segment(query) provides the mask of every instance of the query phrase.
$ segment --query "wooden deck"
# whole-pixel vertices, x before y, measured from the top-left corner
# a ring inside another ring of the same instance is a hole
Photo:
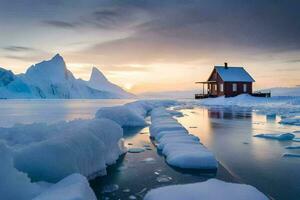
[[[202,99],[209,98],[213,98],[218,97],[210,94],[195,94],[195,99]]]

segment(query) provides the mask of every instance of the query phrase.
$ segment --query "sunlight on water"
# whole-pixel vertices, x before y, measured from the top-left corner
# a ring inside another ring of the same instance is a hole
[[[0,127],[8,127],[12,126],[16,123],[28,123],[41,122],[52,123],[64,120],[85,119],[93,118],[95,113],[100,107],[109,106],[121,105],[135,100],[124,100],[118,99],[112,100],[100,99],[98,100],[0,100]]]
[[[207,147],[214,152],[217,158],[228,170],[242,181],[255,186],[264,192],[278,199],[298,199],[300,192],[300,175],[299,170],[300,162],[300,158],[282,158],[283,154],[289,151],[284,147],[297,144],[290,141],[280,141],[253,137],[253,135],[263,133],[289,133],[300,129],[299,127],[282,125],[277,122],[281,119],[277,116],[268,116],[254,113],[249,109],[207,108],[198,108],[193,110],[183,110],[185,117],[177,119],[192,133],[196,134]],[[294,150],[293,153],[300,153],[300,150]],[[300,134],[296,134],[297,138]]]

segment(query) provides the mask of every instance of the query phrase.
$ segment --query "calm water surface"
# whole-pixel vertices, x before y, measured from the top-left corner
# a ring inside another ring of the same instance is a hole
[[[248,109],[203,107],[190,110],[183,110],[184,116],[178,120],[194,134],[198,135],[206,146],[213,151],[222,165],[216,173],[181,171],[170,167],[165,163],[165,159],[156,150],[149,138],[148,128],[125,130],[125,142],[128,147],[147,147],[148,149],[141,153],[128,153],[118,161],[116,165],[109,167],[107,176],[98,178],[90,182],[98,198],[122,199],[135,198],[140,199],[149,189],[164,185],[202,181],[214,177],[224,180],[242,182],[253,185],[263,192],[279,200],[298,200],[300,196],[300,158],[286,158],[281,156],[285,153],[300,153],[300,150],[286,150],[285,146],[300,145],[289,141],[281,142],[274,140],[253,137],[254,134],[265,133],[292,132],[300,129],[300,127],[282,125],[278,124],[279,117],[257,114]],[[15,100],[0,101],[0,126],[9,127],[16,123],[22,123],[45,122],[52,123],[63,120],[70,120],[78,118],[92,118],[99,107],[121,105],[132,100]],[[111,192],[108,190],[116,190]]]

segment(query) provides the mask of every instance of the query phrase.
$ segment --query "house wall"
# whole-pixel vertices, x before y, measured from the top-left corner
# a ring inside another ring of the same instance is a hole
[[[210,89],[210,94],[214,96],[222,96],[226,93],[224,93],[225,89],[225,85],[223,81],[219,75],[216,71],[215,69],[214,69],[211,75],[208,80],[211,81],[216,81],[216,83],[209,83],[208,86]],[[223,84],[223,93],[220,89],[220,84]],[[216,87],[213,86],[216,85]]]
[[[252,83],[246,82],[225,82],[225,89],[224,87],[225,95],[226,97],[230,97],[245,93],[252,94]],[[237,85],[237,90],[235,93],[233,90],[233,84],[236,83]],[[247,86],[247,92],[244,92],[243,87],[244,84],[248,85]]]

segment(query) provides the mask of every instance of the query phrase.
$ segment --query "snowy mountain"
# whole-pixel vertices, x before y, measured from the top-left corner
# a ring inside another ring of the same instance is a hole
[[[0,98],[41,98],[64,99],[82,99],[84,98],[91,99],[100,98],[98,99],[117,98],[129,98],[134,96],[112,83],[109,82],[100,71],[94,72],[97,68],[94,68],[91,77],[95,77],[91,88],[90,81],[85,81],[75,78],[72,73],[67,68],[63,58],[58,53],[50,60],[41,62],[28,68],[25,74],[15,75],[10,71],[0,68]],[[97,84],[104,84],[102,86]]]
[[[111,92],[119,95],[123,97],[124,98],[133,98],[134,96],[134,95],[127,92],[125,90],[118,86],[108,81],[107,79],[102,72],[101,72],[95,67],[93,67],[90,79],[87,83],[88,86],[94,89],[102,91]]]

